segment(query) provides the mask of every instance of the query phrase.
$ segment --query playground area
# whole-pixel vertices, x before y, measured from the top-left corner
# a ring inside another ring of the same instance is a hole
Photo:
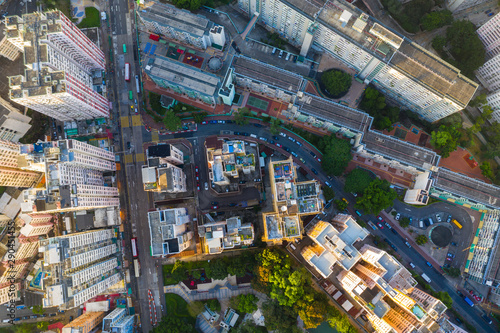
[[[184,57],[182,61],[184,63],[197,68],[200,69],[203,63],[204,59],[205,58],[196,55],[188,51],[188,52]]]

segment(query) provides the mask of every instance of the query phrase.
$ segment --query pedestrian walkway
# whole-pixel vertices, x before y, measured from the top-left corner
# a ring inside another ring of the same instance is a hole
[[[186,287],[184,287],[182,282],[178,283],[180,284],[168,286],[164,286],[164,293],[174,293],[180,296],[189,303],[195,301],[213,299],[215,298],[220,299],[226,299],[243,294],[247,294],[251,293],[261,298],[265,298],[266,296],[253,290],[250,285],[246,286],[233,286],[226,282],[223,286],[217,285],[212,289],[205,291],[201,292],[201,293],[195,290],[190,290]]]

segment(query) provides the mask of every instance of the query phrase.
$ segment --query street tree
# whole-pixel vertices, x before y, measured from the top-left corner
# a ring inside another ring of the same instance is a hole
[[[270,123],[270,130],[271,134],[276,135],[280,132],[281,128],[281,120],[277,119],[272,119]]]
[[[410,219],[407,217],[402,217],[401,219],[400,217],[399,223],[401,227],[406,228],[410,225]]]
[[[43,305],[34,305],[32,309],[32,312],[35,314],[39,315],[43,315],[45,313],[45,309],[44,309]]]
[[[175,316],[163,316],[159,324],[150,331],[152,333],[193,333],[194,329],[193,325],[187,322],[187,321]]]
[[[480,165],[480,168],[482,175],[491,180],[494,179],[494,173],[492,169],[491,165],[487,160]]]
[[[167,111],[163,119],[163,122],[166,128],[171,131],[176,131],[180,129],[182,123],[180,118],[172,111]]]
[[[460,138],[463,136],[456,126],[449,126],[441,125],[438,130],[431,132],[431,145],[439,151],[444,158],[449,157],[449,154],[457,148]]]
[[[241,126],[250,124],[249,123],[249,119],[247,118],[250,114],[249,109],[244,107],[245,108],[239,108],[237,113],[234,114],[234,121],[236,124]]]
[[[351,147],[350,143],[346,140],[336,138],[333,134],[329,136],[323,137],[319,144],[319,148],[323,153],[322,168],[328,175],[339,176],[343,173],[348,164],[352,160]]]
[[[397,196],[395,189],[390,188],[390,184],[387,180],[383,180],[376,178],[370,183],[368,187],[364,190],[363,195],[357,198],[356,206],[364,211],[365,213],[377,215],[380,211],[389,207],[392,206],[394,200]]]
[[[418,235],[415,239],[416,243],[419,245],[424,245],[428,242],[428,238],[424,235]]]
[[[365,169],[356,168],[347,175],[346,177],[344,189],[346,192],[355,193],[363,193],[364,191],[369,185],[373,179],[369,173]]]
[[[335,200],[334,203],[337,209],[337,210],[341,211],[345,211],[343,210],[347,209],[348,205],[345,201],[341,200]]]

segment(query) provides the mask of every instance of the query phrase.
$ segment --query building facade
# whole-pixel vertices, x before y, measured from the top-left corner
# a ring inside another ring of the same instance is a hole
[[[109,102],[105,97],[93,89],[93,70],[101,71],[105,69],[105,54],[67,18],[58,9],[44,13],[36,12],[20,16],[10,16],[6,18],[7,38],[10,42],[22,48],[26,67],[24,75],[9,77],[10,99],[20,104],[61,121],[90,119],[109,116]]]
[[[335,0],[326,2],[306,3],[299,0],[239,0],[239,8],[250,16],[260,13],[259,20],[268,29],[279,34],[297,47],[302,47],[301,55],[305,56],[313,44],[319,46],[357,71],[357,77],[371,83],[405,107],[415,112],[428,121],[433,122],[459,111],[467,105],[477,88],[477,84],[462,75],[459,70],[407,39],[384,27],[368,15],[349,3]]]
[[[11,284],[7,284],[2,287],[0,287],[0,304],[11,303],[20,300],[20,295],[21,285],[18,281],[18,283]]]
[[[102,333],[132,333],[134,330],[134,316],[127,314],[127,308],[115,308],[113,311],[103,318],[102,323]]]
[[[475,31],[477,32],[479,38],[483,43],[485,47],[486,55],[487,60],[490,60],[496,56],[500,54],[500,15],[496,14],[490,19]]]
[[[20,162],[20,148],[19,144],[4,140],[0,140],[0,186],[9,186],[19,188],[27,188],[34,187],[43,179],[43,175],[41,172],[29,170],[22,170]]]
[[[76,318],[62,328],[62,333],[88,333],[101,324],[104,317],[105,317],[106,313],[101,311],[99,312],[91,312],[87,311],[87,312]]]
[[[20,229],[20,234],[26,237],[30,237],[44,235],[48,234],[53,227],[54,223],[53,221],[56,219],[53,215],[49,214],[29,215],[31,214],[22,214],[19,218],[24,221],[24,226]]]
[[[22,138],[31,127],[30,122],[31,118],[23,114],[15,108],[8,102],[1,98],[0,99],[0,140],[5,140],[14,142],[18,142],[20,138]]]
[[[49,307],[58,306],[62,309],[67,309],[79,306],[88,300],[105,291],[122,280],[122,276],[118,269],[118,260],[117,256],[120,250],[116,240],[114,229],[101,229],[97,230],[77,233],[40,240],[39,250],[43,255],[44,266],[51,274],[44,280],[45,294],[43,301],[43,307]]]
[[[22,53],[23,49],[17,44],[15,44],[8,40],[7,36],[5,32],[5,27],[2,23],[0,26],[0,55],[12,61],[16,60],[18,56]]]

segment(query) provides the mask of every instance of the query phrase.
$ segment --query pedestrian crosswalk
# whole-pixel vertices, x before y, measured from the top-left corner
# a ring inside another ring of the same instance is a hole
[[[144,155],[143,153],[140,153],[136,154],[136,162],[144,162],[145,158],[144,160]]]
[[[132,126],[142,126],[141,117],[140,115],[134,115],[130,118],[132,118]]]
[[[122,116],[121,118],[120,116],[121,123],[121,127],[124,128],[129,127],[129,117],[127,116]]]
[[[124,163],[127,164],[132,164],[133,162],[133,155],[129,154],[126,154],[124,157]]]
[[[159,135],[157,131],[155,131],[151,133],[152,138],[151,141],[154,142],[158,142],[159,140]]]

